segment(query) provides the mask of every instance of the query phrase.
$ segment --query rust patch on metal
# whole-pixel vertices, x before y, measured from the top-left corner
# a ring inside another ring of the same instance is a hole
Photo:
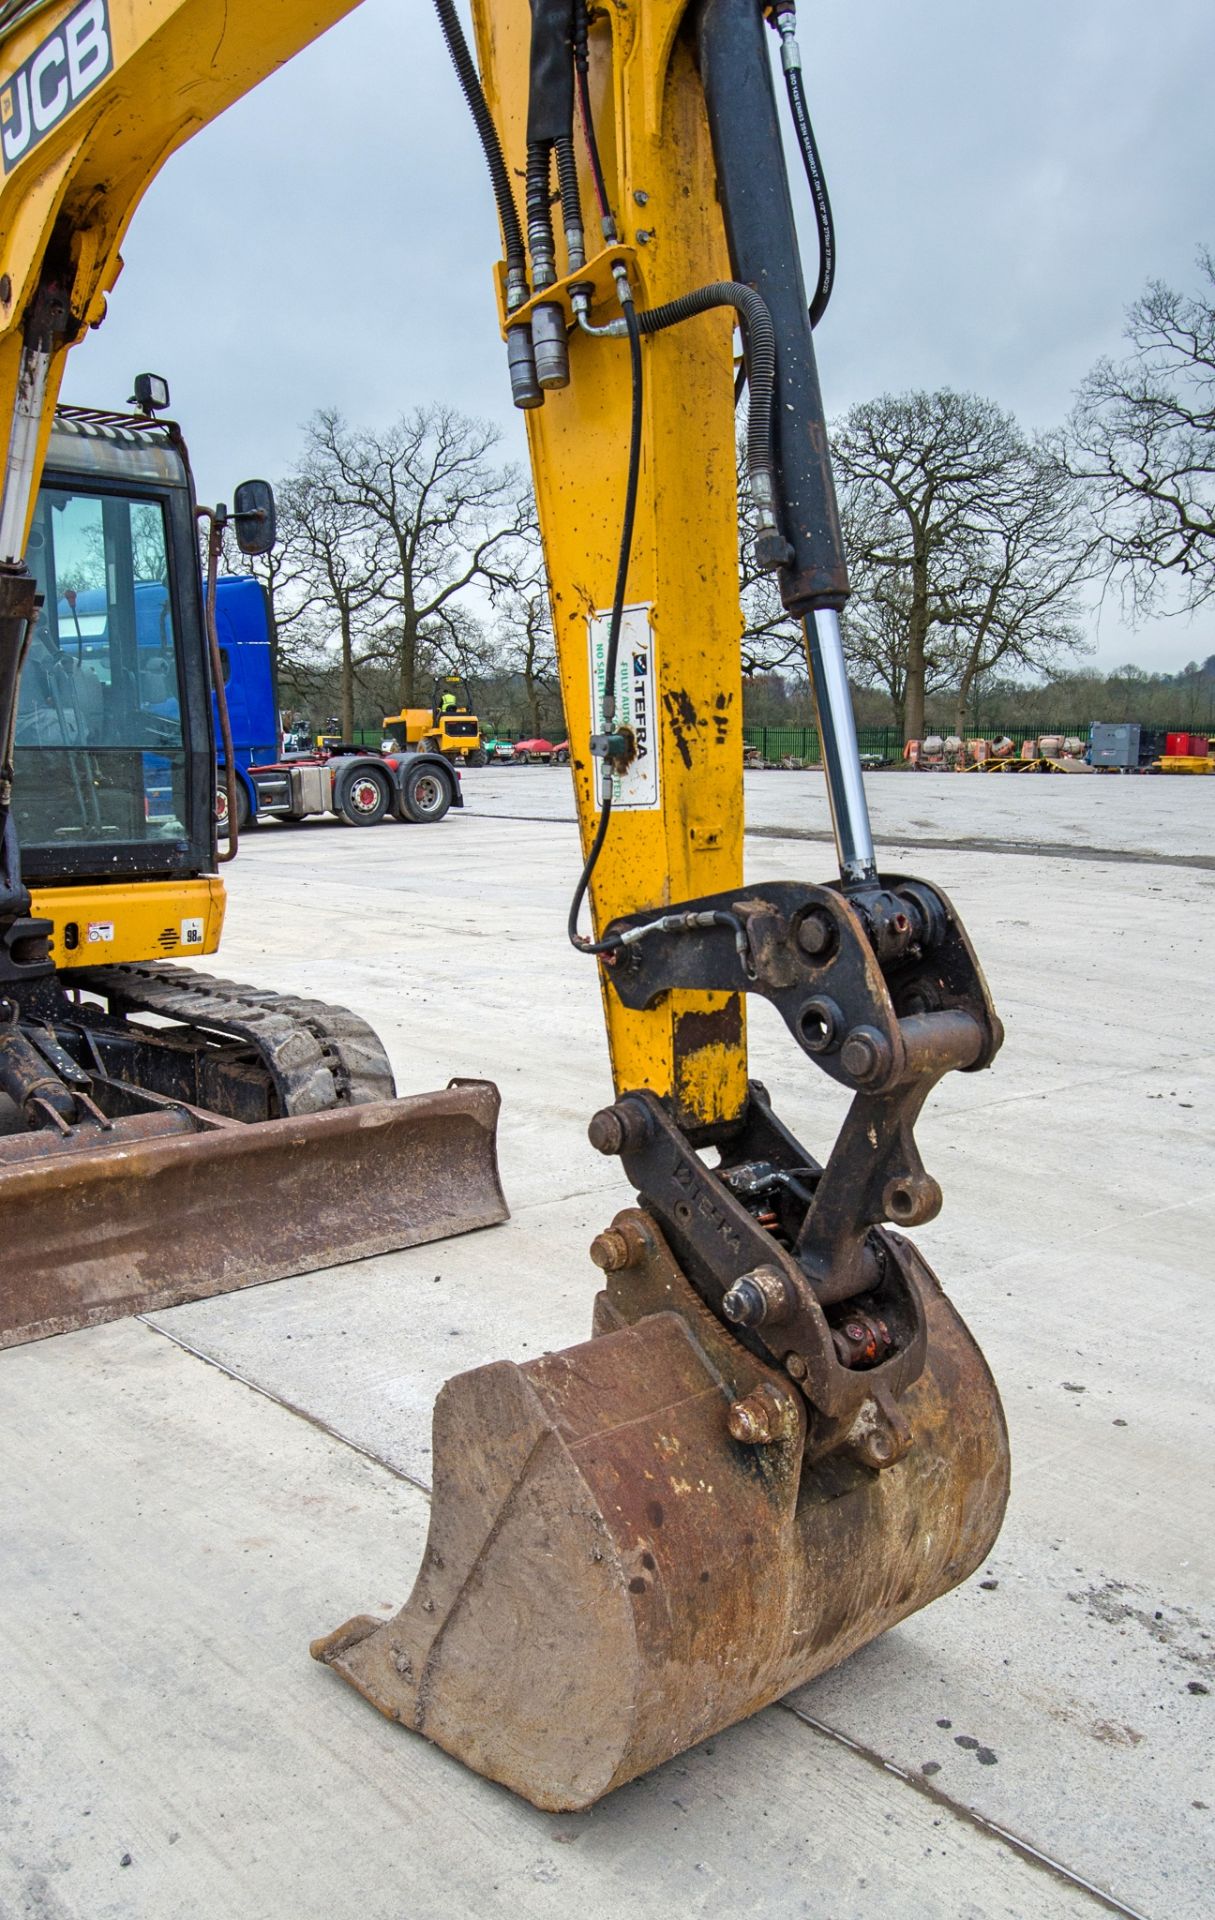
[[[499,1362],[448,1381],[434,1414],[435,1486],[427,1551],[410,1600],[387,1624],[361,1615],[311,1648],[381,1711],[547,1811],[576,1810],[811,1679],[966,1577],[990,1551],[1008,1496],[1008,1442],[992,1377],[964,1325],[925,1269],[929,1344],[926,1368],[902,1401],[913,1439],[905,1457],[879,1474],[842,1455],[810,1460],[804,1404],[787,1379],[751,1354],[698,1299],[646,1213],[629,1209],[612,1226],[641,1250],[596,1301],[596,1339],[521,1366]],[[762,1392],[792,1408],[791,1428],[759,1446],[730,1435],[730,1406]]]
[[[687,693],[682,690],[668,689],[663,692],[663,703],[671,733],[686,769],[690,769],[692,765],[691,741],[695,736],[700,724],[696,708]]]
[[[731,994],[719,1009],[708,1013],[693,1011],[680,1014],[675,1023],[675,1052],[677,1058],[714,1046],[740,1047],[743,1040],[743,1020],[741,995]]]
[[[437,1092],[259,1123],[157,1138],[164,1116],[150,1116],[117,1144],[10,1164],[0,1171],[0,1348],[467,1232],[509,1218],[496,1167],[497,1090],[491,1083],[466,1081]]]

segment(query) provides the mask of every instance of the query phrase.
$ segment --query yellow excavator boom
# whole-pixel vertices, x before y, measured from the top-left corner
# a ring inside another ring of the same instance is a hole
[[[90,326],[99,325],[121,266],[120,247],[140,199],[171,155],[195,133],[350,10],[357,0],[264,0],[255,7],[230,5],[224,0],[12,0],[0,10],[0,422],[12,422],[0,535],[0,561],[9,561],[23,551],[68,350]]]
[[[933,1217],[942,1197],[913,1140],[921,1105],[943,1074],[989,1066],[1003,1035],[958,913],[935,886],[878,870],[864,797],[839,624],[848,589],[811,329],[829,294],[833,245],[825,190],[815,193],[824,259],[811,303],[801,275],[767,36],[774,29],[812,190],[823,183],[805,108],[793,0],[613,0],[473,0],[479,72],[451,0],[435,6],[487,159],[505,241],[496,294],[513,394],[526,413],[585,865],[570,911],[570,937],[599,977],[616,1097],[591,1119],[591,1144],[620,1160],[638,1195],[591,1247],[604,1279],[588,1344],[520,1366],[505,1361],[450,1381],[436,1404],[432,1532],[412,1596],[393,1621],[356,1616],[313,1650],[379,1708],[545,1808],[579,1807],[810,1677],[967,1576],[991,1547],[1008,1493],[1008,1442],[983,1357],[903,1231]],[[1,402],[13,421],[2,526],[23,530],[64,350],[101,312],[133,205],[172,148],[341,13],[345,5],[89,0],[83,5],[0,7],[0,113],[18,145],[0,197]],[[748,501],[757,557],[804,628],[839,859],[833,878],[748,887],[743,870],[742,711],[735,468],[735,326],[742,332]],[[818,1159],[799,1143],[747,1072],[745,1000],[755,992],[776,1006],[795,1050],[853,1096],[839,1139]]]

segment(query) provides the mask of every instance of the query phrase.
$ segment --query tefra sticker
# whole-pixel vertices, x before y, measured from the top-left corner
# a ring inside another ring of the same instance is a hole
[[[646,604],[624,608],[616,669],[616,726],[630,728],[636,743],[636,756],[623,775],[616,775],[613,786],[613,807],[618,809],[653,810],[660,805],[660,787],[656,692],[655,637],[650,622],[651,606]],[[610,613],[602,610],[589,619],[591,707],[591,731],[598,734],[603,729],[602,711]]]

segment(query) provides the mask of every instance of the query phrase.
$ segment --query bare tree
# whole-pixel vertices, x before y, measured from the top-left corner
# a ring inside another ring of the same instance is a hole
[[[908,636],[911,624],[910,594],[905,582],[888,570],[869,566],[862,552],[850,569],[852,595],[843,614],[844,642],[850,677],[856,686],[881,688],[890,700],[896,725],[909,737],[921,737],[923,722],[916,731],[907,721],[909,657]],[[934,622],[928,626],[921,657],[921,701],[952,685],[957,677],[953,629]]]
[[[500,436],[495,428],[440,406],[417,408],[383,432],[354,431],[335,410],[319,412],[309,425],[306,466],[325,480],[333,500],[350,512],[364,535],[374,539],[382,576],[381,615],[363,657],[392,663],[402,706],[417,704],[427,645],[459,655],[470,634],[468,596],[479,592],[493,599],[513,587],[530,564],[534,510],[530,492],[514,468],[495,465],[491,457]]]
[[[781,599],[777,574],[758,568],[754,555],[758,524],[748,481],[745,433],[739,432],[736,444],[736,470],[739,523],[739,585],[743,619],[742,646],[742,668],[745,679],[771,672],[796,661],[804,672],[806,659],[805,640],[801,622],[787,612]]]
[[[355,674],[373,641],[372,621],[384,589],[384,574],[375,525],[333,486],[333,475],[324,462],[309,456],[280,492],[284,550],[298,558],[299,580],[295,608],[302,634],[315,640],[318,628],[330,646],[336,634],[339,669],[339,711],[341,736],[348,741],[354,732]]]
[[[1077,485],[1044,447],[1023,439],[973,523],[967,577],[954,606],[955,732],[965,734],[972,692],[982,677],[995,669],[1028,669],[1036,673],[1056,671],[1065,656],[1091,647],[1078,623],[1077,590],[1093,571],[1092,547],[1083,524]]]
[[[1193,610],[1215,597],[1215,256],[1206,248],[1199,252],[1200,287],[1187,295],[1153,280],[1128,312],[1124,333],[1132,352],[1120,362],[1102,358],[1084,380],[1058,447],[1071,472],[1089,484],[1092,509],[1110,569],[1120,571],[1139,613],[1157,607],[1170,581],[1179,584],[1184,610]]]
[[[503,604],[495,636],[497,665],[508,673],[517,674],[522,679],[533,736],[541,736],[544,730],[542,712],[561,708],[558,693],[558,665],[547,591],[542,583],[534,580],[511,594]]]
[[[853,593],[845,618],[845,643],[857,679],[886,687],[906,738],[923,735],[926,696],[953,687],[956,725],[961,733],[975,681],[998,665],[1044,670],[1084,644],[1076,619],[1075,591],[1091,570],[1091,552],[1074,482],[1048,450],[1026,437],[1013,416],[982,397],[945,391],[882,397],[853,409],[832,435]]]
[[[1024,443],[1013,418],[982,397],[943,391],[882,397],[854,407],[833,430],[832,445],[849,539],[847,549],[859,605],[849,624],[856,665],[874,672],[875,646],[908,738],[923,734],[925,693],[948,667],[960,597],[969,581],[976,524],[1000,489],[1005,466]]]

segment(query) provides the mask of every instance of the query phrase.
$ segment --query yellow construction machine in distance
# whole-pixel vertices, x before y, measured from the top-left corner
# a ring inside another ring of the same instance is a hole
[[[461,761],[472,767],[485,766],[488,757],[480,722],[470,703],[467,689],[461,677],[452,673],[436,681],[432,708],[405,708],[393,715],[386,715],[383,720],[384,736],[403,748],[440,752],[452,762]]]

